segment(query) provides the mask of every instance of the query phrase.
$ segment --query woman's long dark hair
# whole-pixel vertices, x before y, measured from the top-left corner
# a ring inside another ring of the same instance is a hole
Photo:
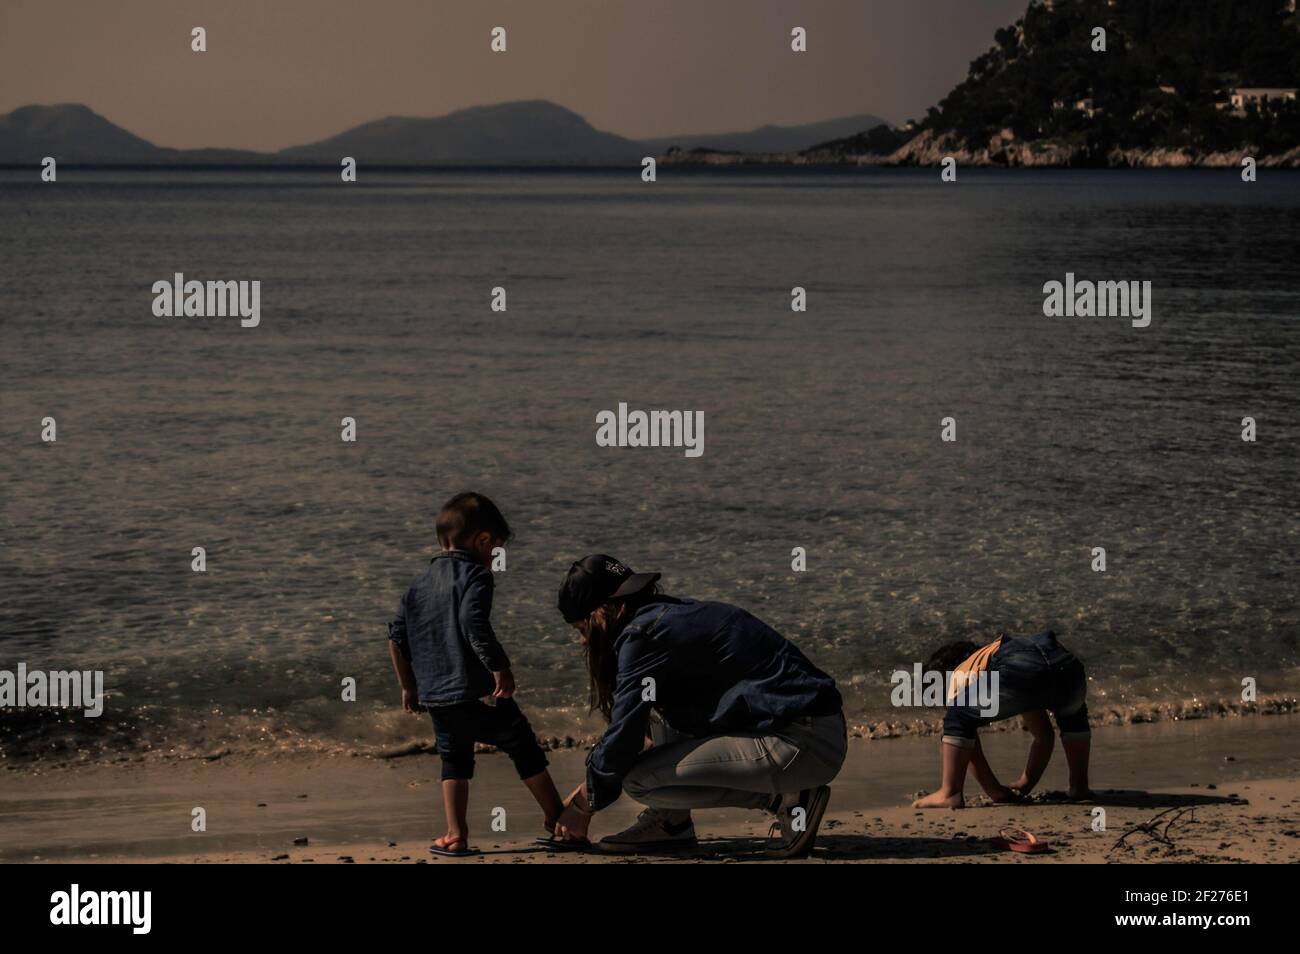
[[[599,711],[606,720],[610,721],[617,682],[617,654],[613,648],[616,640],[637,610],[658,598],[659,586],[652,585],[641,592],[627,598],[608,602],[603,605],[605,625],[588,627],[585,656],[589,677],[589,711]]]

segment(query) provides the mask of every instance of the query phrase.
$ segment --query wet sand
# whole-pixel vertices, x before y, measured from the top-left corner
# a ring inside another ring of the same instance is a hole
[[[1064,762],[1058,750],[1032,805],[984,806],[973,781],[967,787],[968,809],[918,812],[909,807],[912,795],[938,782],[938,739],[853,740],[811,861],[1081,863],[1116,861],[1300,862],[1300,716],[1283,715],[1095,729],[1092,778],[1098,801],[1075,805],[1052,796],[1064,786]],[[14,767],[0,774],[0,862],[96,861],[442,863],[426,850],[441,821],[437,757],[422,754],[401,758],[249,758],[60,769],[41,773]],[[471,796],[472,842],[486,854],[456,864],[675,860],[733,862],[761,859],[767,819],[759,813],[724,810],[696,813],[700,850],[659,858],[550,853],[533,842],[542,832],[539,815],[503,756],[482,755]],[[985,742],[993,768],[1007,781],[1021,765],[1028,737],[1020,732],[990,733]],[[1022,826],[1050,842],[1052,852],[1030,856],[995,849],[990,840],[1006,825]],[[583,752],[552,752],[552,772],[563,790],[581,778]],[[616,830],[633,818],[639,806],[624,799],[595,819],[594,837]],[[207,831],[190,831],[195,807],[206,811]],[[490,830],[493,809],[504,809],[506,831]],[[1094,831],[1094,806],[1105,807],[1105,831]],[[1137,829],[1163,812],[1156,827]]]

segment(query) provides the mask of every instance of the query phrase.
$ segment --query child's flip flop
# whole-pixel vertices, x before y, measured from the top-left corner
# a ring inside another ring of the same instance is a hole
[[[450,849],[439,846],[435,844],[430,846],[428,850],[435,855],[444,857],[459,858],[481,855],[482,853],[479,849],[469,848],[464,848],[457,850]]]
[[[552,835],[537,838],[536,843],[553,852],[583,852],[592,850],[592,844],[588,839],[574,840],[562,840]]]
[[[1050,850],[1048,843],[1041,840],[1035,835],[1023,829],[1012,827],[1007,827],[1000,830],[1000,836],[992,839],[993,846],[1006,850],[1029,854],[1042,853]]]

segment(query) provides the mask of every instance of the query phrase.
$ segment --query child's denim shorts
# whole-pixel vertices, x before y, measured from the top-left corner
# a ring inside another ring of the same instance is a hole
[[[543,771],[549,763],[527,719],[512,698],[499,699],[493,706],[478,699],[451,705],[429,707],[435,731],[437,749],[442,759],[442,779],[469,779],[473,777],[475,763],[474,750],[475,742],[497,747],[511,758],[521,779],[527,779]]]
[[[945,713],[943,742],[966,747],[974,747],[977,729],[981,726],[1036,710],[1047,710],[1052,713],[1062,740],[1090,738],[1090,732],[1086,702],[1086,673],[1080,660],[1058,643],[1054,632],[1049,631],[1030,637],[1004,637],[1001,645],[990,661],[990,671],[998,671],[997,711],[995,715],[984,715],[978,706],[950,705]]]

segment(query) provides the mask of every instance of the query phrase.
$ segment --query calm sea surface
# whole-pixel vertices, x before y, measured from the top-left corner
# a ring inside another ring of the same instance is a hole
[[[1090,667],[1093,708],[1239,694],[1242,677],[1257,677],[1261,693],[1295,692],[1300,620],[1300,175],[1265,171],[1249,186],[1233,172],[971,172],[944,186],[933,171],[662,173],[654,185],[631,172],[372,172],[345,186],[335,172],[63,171],[52,186],[30,171],[0,170],[0,669],[105,669],[109,712],[99,721],[0,711],[0,746],[8,757],[348,748],[426,738],[428,727],[401,716],[385,647],[386,619],[435,546],[432,519],[442,498],[471,487],[494,497],[518,532],[498,581],[494,622],[516,666],[521,702],[544,733],[590,732],[580,648],[554,609],[555,588],[572,559],[599,550],[663,575],[669,593],[737,602],[770,621],[838,679],[856,718],[916,718],[889,706],[889,675],[944,641],[1053,627]],[[261,326],[244,330],[234,318],[155,318],[151,285],[178,272],[199,280],[261,280]],[[1153,321],[1044,318],[1042,285],[1071,271],[1080,279],[1151,281]],[[622,402],[633,408],[703,410],[705,450],[597,448],[594,416]],[[807,288],[808,312],[791,312],[791,287]],[[492,287],[507,288],[508,312],[489,310]],[[190,571],[192,547],[207,548],[207,573]],[[791,548],[807,548],[807,573],[791,572]],[[43,417],[57,418],[57,444],[41,442]],[[356,418],[357,443],[340,441],[341,418]],[[940,441],[940,420],[955,417],[958,441]],[[1258,442],[1240,440],[1244,416],[1257,420]],[[358,701],[339,701],[346,676],[357,679]],[[1095,546],[1106,547],[1107,571],[1090,570]]]

